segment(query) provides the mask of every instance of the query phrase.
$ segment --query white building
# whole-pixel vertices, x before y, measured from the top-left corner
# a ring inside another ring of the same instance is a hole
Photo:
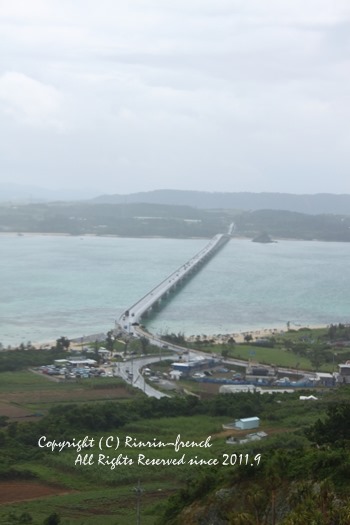
[[[319,386],[325,386],[329,387],[334,386],[335,382],[335,378],[333,374],[330,373],[318,372],[315,375],[315,381],[318,387]]]
[[[87,366],[95,366],[97,365],[97,361],[92,359],[86,359],[82,360],[68,360],[69,365],[74,366],[72,367]]]
[[[338,382],[344,384],[349,384],[350,382],[350,361],[345,362],[347,363],[337,365],[339,366],[339,371]]]
[[[243,418],[235,420],[235,428],[245,430],[254,428],[258,428],[260,424],[260,419],[257,417],[252,417],[248,418]]]
[[[173,370],[169,372],[170,379],[174,380],[178,380],[180,379],[182,375],[182,371],[178,370]]]
[[[236,393],[243,392],[257,392],[261,390],[261,389],[254,386],[255,385],[238,384],[236,385],[232,384],[228,384],[226,385],[221,385],[219,389],[219,393],[226,394]]]
[[[233,422],[225,424],[222,425],[222,428],[226,430],[231,430],[235,429],[246,430],[254,428],[258,428],[260,424],[260,419],[257,417],[250,417],[252,418],[247,418],[237,419]]]

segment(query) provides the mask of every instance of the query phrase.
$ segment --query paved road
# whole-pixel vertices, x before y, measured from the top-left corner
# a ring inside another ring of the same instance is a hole
[[[166,346],[168,350],[176,352],[180,354],[185,351],[189,351],[189,360],[197,357],[210,358],[217,358],[221,363],[246,368],[249,362],[240,359],[230,358],[223,359],[219,354],[210,354],[206,352],[183,347],[170,343],[166,343],[156,336],[143,331],[141,327],[135,327],[135,336],[144,336],[148,338],[151,344],[160,347]],[[275,367],[279,374],[293,374],[312,378],[315,377],[315,373],[301,369],[281,367]]]
[[[133,328],[136,337],[146,336],[152,345],[157,346],[160,350],[166,346],[167,351],[171,351],[176,352],[170,357],[177,361],[179,355],[187,351],[189,360],[200,357],[208,359],[215,358],[221,363],[245,368],[249,362],[240,359],[228,358],[224,359],[217,354],[209,354],[203,351],[190,349],[169,343],[166,343],[158,337],[145,331],[139,326]],[[148,385],[140,373],[140,369],[150,363],[159,361],[161,357],[161,352],[160,356],[146,357],[132,360],[118,364],[120,368],[118,375],[134,386],[144,391],[147,396],[159,398],[169,396]],[[314,373],[305,370],[281,367],[277,367],[278,374],[294,374],[302,376],[305,378],[311,378],[316,377]],[[127,369],[133,374],[132,379],[128,374]]]
[[[139,358],[117,363],[114,369],[114,374],[124,379],[129,384],[141,390],[149,397],[161,398],[162,397],[169,397],[168,395],[150,386],[145,380],[141,373],[141,369],[149,364],[160,361],[160,356],[147,357]],[[176,355],[165,356],[168,358],[177,359]]]

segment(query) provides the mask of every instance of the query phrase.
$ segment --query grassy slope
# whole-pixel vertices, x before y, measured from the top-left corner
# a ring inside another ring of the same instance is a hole
[[[125,525],[135,520],[135,498],[134,487],[140,478],[144,491],[142,498],[142,523],[151,525],[162,514],[166,498],[175,490],[184,484],[198,468],[187,465],[182,467],[148,466],[121,466],[113,470],[107,466],[75,466],[76,452],[70,451],[53,454],[48,451],[40,458],[18,462],[15,466],[16,470],[30,471],[45,483],[58,484],[67,488],[68,494],[15,504],[3,505],[0,510],[0,523],[9,524],[8,517],[11,512],[21,513],[27,511],[34,517],[33,525],[38,524],[51,512],[56,511],[62,515],[64,523],[72,525]],[[339,391],[325,392],[316,403],[300,402],[297,394],[280,396],[279,403],[272,401],[262,414],[262,428],[271,436],[257,446],[262,451],[286,446],[292,448],[296,442],[306,442],[299,430],[315,422],[322,415],[329,400],[340,398],[348,400],[350,395],[346,388]],[[223,453],[232,452],[232,448],[227,445],[221,429],[222,422],[227,422],[227,417],[197,416],[135,421],[125,426],[116,434],[110,431],[106,434],[118,435],[123,443],[125,435],[131,435],[143,440],[148,439],[173,440],[179,432],[186,439],[202,440],[209,435],[213,435],[213,446],[210,450],[186,452],[186,456],[211,457],[221,457]],[[62,384],[51,381],[40,375],[27,372],[1,373],[0,395],[9,396],[21,390],[28,403],[28,395],[37,395],[44,392],[60,393],[65,392],[71,402],[75,402],[77,391],[82,388],[93,395],[93,387],[102,384],[101,379]],[[179,456],[168,449],[164,450],[133,450],[134,457],[140,452],[151,458],[166,458]],[[265,358],[271,350],[279,353],[280,349],[266,349],[245,345],[236,348],[241,352],[244,348],[248,353],[250,348],[264,353]],[[245,453],[258,450],[256,443],[253,447],[245,446],[239,450]],[[301,334],[290,332],[288,337],[297,339]],[[122,446],[118,453],[131,453]],[[115,384],[115,379],[104,378],[103,385],[107,380]],[[208,471],[211,467],[201,467]],[[98,439],[101,434],[93,436]]]
[[[314,367],[308,357],[299,355],[293,351],[286,348],[286,341],[296,345],[304,340],[304,344],[311,350],[315,345],[325,343],[327,339],[326,335],[328,331],[325,327],[319,329],[301,329],[297,331],[292,330],[276,336],[276,345],[272,348],[261,347],[249,344],[241,344],[233,346],[227,345],[216,345],[210,344],[200,345],[199,348],[210,353],[214,353],[221,354],[223,349],[229,349],[229,357],[246,360],[251,360],[256,361],[262,364],[271,364],[283,367],[302,369],[312,371]],[[329,351],[334,352],[335,364],[343,362],[349,352],[349,348],[344,347],[340,347]],[[317,369],[320,371],[329,372],[333,372],[333,363],[324,363]]]
[[[43,457],[33,460],[20,462],[15,466],[19,470],[29,470],[46,483],[63,485],[71,492],[66,495],[44,498],[40,500],[7,505],[3,505],[0,510],[0,522],[5,524],[10,512],[29,512],[35,519],[34,523],[38,523],[52,511],[57,511],[72,525],[116,525],[129,524],[135,517],[135,499],[134,488],[140,478],[144,492],[142,499],[142,523],[151,524],[161,515],[166,499],[172,492],[185,484],[201,468],[188,465],[182,466],[122,466],[112,469],[107,466],[74,466],[77,452],[70,450],[59,453],[52,453],[46,450]],[[190,449],[185,451],[186,459],[192,457],[217,458],[222,462],[222,454],[236,452],[233,448],[225,443],[225,436],[222,431],[222,423],[230,419],[226,417],[193,416],[189,417],[166,418],[136,421],[127,425],[117,432],[108,432],[103,435],[118,436],[122,444],[127,434],[142,440],[156,438],[168,442],[173,440],[180,431],[182,439],[201,441],[211,434],[213,446],[209,449]],[[289,439],[303,440],[302,436],[294,437],[294,431],[315,421],[323,410],[324,402],[306,405],[301,403],[296,396],[285,395],[280,398],[280,403],[271,402],[271,406],[267,407],[263,415],[261,428],[269,432],[272,436],[259,446],[262,451],[274,443],[278,446],[287,444]],[[121,453],[135,458],[140,452],[151,458],[181,457],[182,453],[176,453],[170,448],[161,450],[157,449],[130,450],[122,446],[114,453],[95,450],[95,454],[104,453],[110,456]],[[254,446],[246,446],[238,451],[250,453],[258,447]],[[200,467],[207,473],[212,467]],[[98,434],[93,437],[98,441],[102,434]],[[250,466],[241,466],[240,468],[255,468]]]

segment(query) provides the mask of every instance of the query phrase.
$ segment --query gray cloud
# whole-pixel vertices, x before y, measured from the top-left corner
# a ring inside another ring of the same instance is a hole
[[[224,191],[350,192],[349,165],[349,91],[350,71],[348,65],[350,11],[347,0],[316,0],[285,2],[272,0],[267,4],[257,0],[180,0],[176,2],[133,0],[70,1],[46,0],[14,0],[1,7],[0,23],[3,57],[0,69],[0,165],[3,180],[53,187],[98,187],[100,191],[122,193],[160,188],[198,189]]]

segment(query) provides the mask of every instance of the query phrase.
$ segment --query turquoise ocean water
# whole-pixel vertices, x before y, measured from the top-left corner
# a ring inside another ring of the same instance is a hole
[[[13,235],[0,237],[1,248],[0,271],[0,343],[13,345],[23,342],[49,341],[61,336],[78,337],[108,330],[123,311],[203,247],[207,241],[202,239],[127,239],[121,238]],[[287,320],[296,325],[328,324],[332,322],[350,322],[350,244],[297,241],[282,241],[268,245],[253,243],[248,240],[237,239],[231,241],[184,287],[166,305],[156,316],[148,320],[148,328],[157,333],[184,331],[185,335],[229,333],[264,327],[286,327]]]

